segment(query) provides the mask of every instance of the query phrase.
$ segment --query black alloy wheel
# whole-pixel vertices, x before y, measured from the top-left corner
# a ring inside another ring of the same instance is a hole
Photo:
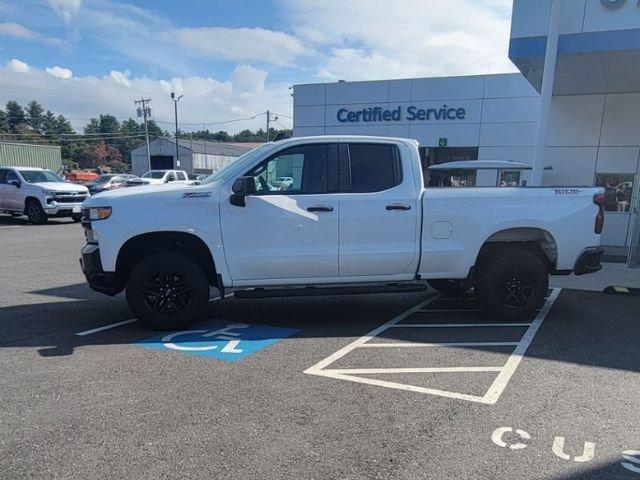
[[[151,275],[151,277],[144,285],[145,302],[148,308],[162,314],[180,313],[186,311],[191,301],[191,288],[181,273],[167,270],[161,270]]]
[[[37,200],[30,200],[28,203],[26,208],[29,221],[33,224],[39,225],[43,224],[47,222],[47,216],[40,204]]]

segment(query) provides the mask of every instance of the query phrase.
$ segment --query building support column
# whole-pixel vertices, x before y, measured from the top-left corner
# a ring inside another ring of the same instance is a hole
[[[540,186],[542,183],[544,166],[546,156],[545,153],[551,104],[553,93],[558,47],[561,4],[562,0],[552,0],[549,23],[549,28],[544,63],[544,67],[540,103],[540,115],[538,125],[532,171],[532,175],[531,182],[532,186]]]

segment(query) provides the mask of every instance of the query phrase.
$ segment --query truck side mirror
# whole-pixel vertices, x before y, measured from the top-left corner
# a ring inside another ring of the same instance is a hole
[[[19,189],[20,187],[21,189],[21,184],[20,180],[16,179],[13,179],[9,180],[8,184],[12,185]]]
[[[256,188],[255,181],[254,177],[238,177],[234,182],[232,186],[232,194],[230,197],[230,204],[241,207],[246,207],[246,202],[245,197],[256,193]]]

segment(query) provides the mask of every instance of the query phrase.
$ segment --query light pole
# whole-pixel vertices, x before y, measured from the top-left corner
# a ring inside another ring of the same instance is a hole
[[[143,117],[144,121],[145,134],[146,146],[147,162],[148,170],[151,170],[151,165],[150,146],[148,130],[147,119],[151,114],[151,109],[146,105],[152,100],[148,98],[146,100],[144,97],[139,100],[133,102],[137,105],[141,103],[142,107],[138,109],[138,117]]]
[[[178,103],[183,96],[183,95],[176,97],[175,93],[171,91],[171,98],[174,102],[175,124],[175,139],[176,161],[176,168],[180,167],[179,154],[178,133],[179,135],[178,122]]]

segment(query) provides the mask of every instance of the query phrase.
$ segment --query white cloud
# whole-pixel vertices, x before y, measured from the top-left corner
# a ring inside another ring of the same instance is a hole
[[[289,19],[297,37],[319,49],[328,50],[317,70],[317,76],[322,79],[333,80],[339,78],[351,80],[493,73],[515,71],[507,56],[508,51],[510,20],[510,0],[405,0],[397,3],[384,0],[329,0],[311,3],[301,0],[281,0],[284,8],[289,12]]]
[[[180,28],[171,32],[182,46],[199,52],[210,57],[241,61],[253,60],[278,65],[289,65],[299,56],[311,53],[297,38],[287,33],[259,28],[240,28],[204,27],[202,28]]]
[[[131,87],[131,82],[129,81],[130,71],[122,72],[115,70],[111,70],[110,75],[111,78],[117,83],[122,85],[126,87]]]
[[[238,65],[234,70],[230,78],[233,92],[238,94],[251,93],[258,93],[263,91],[265,86],[265,82],[268,75],[267,71],[260,70],[248,65]]]
[[[14,59],[4,67],[0,67],[0,88],[5,99],[13,99],[24,105],[34,98],[52,112],[63,114],[71,120],[77,130],[81,130],[89,118],[108,113],[123,118],[136,116],[134,100],[143,96],[152,99],[151,104],[154,118],[163,129],[173,130],[173,103],[170,98],[170,92],[174,91],[185,96],[180,100],[179,115],[181,128],[188,131],[202,128],[203,121],[212,125],[207,126],[211,131],[224,130],[235,132],[247,128],[264,128],[264,116],[254,120],[231,123],[215,123],[240,118],[248,118],[267,109],[291,115],[292,103],[287,84],[279,83],[267,83],[267,73],[248,65],[241,65],[227,78],[220,79],[198,76],[175,77],[168,79],[157,79],[141,76],[133,76],[127,72],[111,71],[108,75],[76,77],[63,79]],[[283,123],[290,125],[290,120],[282,119]],[[127,82],[116,81],[115,77]]]
[[[72,70],[63,67],[57,66],[47,67],[45,70],[48,74],[61,79],[67,79],[72,78],[73,74]]]
[[[52,37],[48,37],[30,29],[21,24],[13,22],[6,22],[4,23],[0,23],[0,36],[7,36],[20,39],[20,40],[35,41],[50,43],[56,45],[61,46],[65,43],[60,39]]]
[[[27,73],[31,71],[31,68],[27,63],[17,59],[11,59],[7,64],[7,68],[14,72],[21,73]]]
[[[54,11],[58,15],[68,22],[79,12],[82,5],[82,0],[47,0],[47,2]]]

